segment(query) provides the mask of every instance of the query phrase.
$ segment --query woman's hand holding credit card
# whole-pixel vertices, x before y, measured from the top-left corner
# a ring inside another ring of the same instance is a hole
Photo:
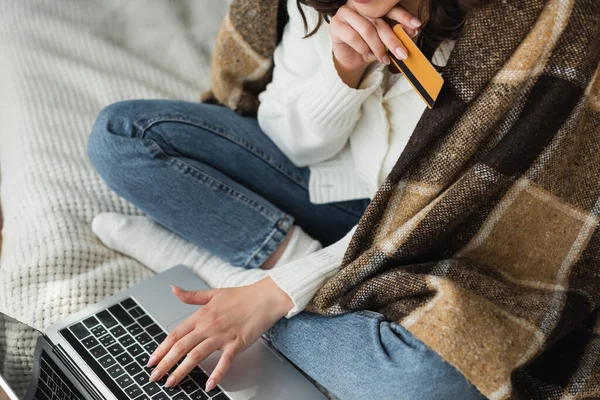
[[[376,60],[386,64],[393,63],[404,75],[429,108],[432,108],[443,85],[443,79],[434,67],[415,44],[412,39],[418,32],[421,22],[400,5],[396,6],[380,17],[372,18],[360,14],[349,2],[340,8],[330,22],[330,33],[335,64],[341,78],[350,87],[357,88],[368,65]],[[390,22],[398,23],[390,27]]]
[[[389,65],[391,61],[387,49],[392,49],[394,56],[398,59],[405,59],[408,55],[406,47],[394,32],[391,26],[382,16],[378,18],[372,18],[359,14],[353,6],[345,5],[340,7],[330,22],[330,35],[335,63],[341,78],[351,87],[356,88],[367,66],[376,60]],[[397,5],[384,16],[389,20],[395,21],[410,34],[415,35],[421,24],[419,20],[403,8]]]

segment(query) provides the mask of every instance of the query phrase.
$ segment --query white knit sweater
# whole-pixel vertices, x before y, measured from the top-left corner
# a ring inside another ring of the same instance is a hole
[[[390,73],[386,65],[376,62],[369,66],[357,90],[348,86],[340,78],[335,68],[328,24],[324,22],[315,35],[303,40],[304,28],[295,0],[288,0],[289,21],[285,27],[282,39],[275,50],[273,79],[259,96],[258,122],[261,128],[291,161],[299,167],[310,167],[309,193],[311,202],[318,204],[373,197],[403,150],[425,108],[425,104],[402,75]],[[300,312],[327,278],[334,274],[339,267],[353,230],[340,241],[306,257],[276,268],[269,274],[282,289],[288,293],[296,305],[288,317]],[[434,64],[445,65],[454,43],[449,41],[442,44],[434,56]],[[316,26],[318,15],[314,9],[303,6],[309,28]]]

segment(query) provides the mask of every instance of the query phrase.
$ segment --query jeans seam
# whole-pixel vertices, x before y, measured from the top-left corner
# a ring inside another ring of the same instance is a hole
[[[250,255],[244,265],[247,268],[258,268],[262,265],[284,240],[294,220],[291,216],[284,214],[282,218],[278,222],[255,252]]]
[[[297,184],[305,190],[308,191],[308,182],[304,185],[304,180],[301,182],[296,179],[287,171],[280,166],[272,162],[268,159],[264,157],[264,153],[258,152],[253,146],[234,135],[219,128],[207,123],[204,121],[197,122],[180,116],[162,115],[147,120],[138,127],[141,132],[141,138],[144,138],[147,130],[157,123],[170,122],[176,122],[188,124],[203,129],[207,129],[216,134],[239,145],[248,151],[257,156],[268,165],[284,175]],[[330,203],[330,205],[358,217],[362,216],[362,213],[357,213],[350,209],[334,202],[335,203]]]
[[[163,150],[157,143],[152,140],[142,140],[142,142],[149,152],[152,157],[164,159],[168,165],[172,167],[177,171],[181,173],[192,177],[204,184],[208,182],[209,186],[216,188],[232,198],[254,208],[262,215],[270,221],[273,222],[279,221],[285,214],[276,215],[267,207],[244,195],[223,182],[204,172],[199,170],[193,166],[168,155]]]
[[[176,122],[188,124],[200,128],[205,129],[217,134],[226,139],[236,144],[260,158],[264,162],[284,175],[304,189],[308,190],[308,183],[305,184],[303,178],[302,181],[297,179],[288,171],[265,156],[265,154],[259,151],[249,143],[232,134],[213,125],[209,124],[204,121],[194,121],[182,117],[168,116],[155,117],[147,121],[142,128],[142,137],[145,135],[146,131],[156,124],[166,122]]]

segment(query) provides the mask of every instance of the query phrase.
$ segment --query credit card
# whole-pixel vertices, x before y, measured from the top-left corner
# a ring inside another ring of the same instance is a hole
[[[403,60],[396,58],[392,52],[388,50],[388,54],[391,60],[395,65],[404,75],[429,108],[432,108],[435,103],[443,85],[444,81],[440,74],[424,55],[413,41],[398,23],[392,28],[407,50],[408,54],[407,59]]]

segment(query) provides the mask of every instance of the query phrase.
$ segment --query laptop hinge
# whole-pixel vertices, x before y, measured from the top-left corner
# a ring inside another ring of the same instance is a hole
[[[53,352],[56,356],[65,366],[78,382],[94,399],[99,400],[106,400],[104,396],[102,396],[85,375],[81,369],[71,360],[67,353],[63,350],[61,345],[53,345]]]

